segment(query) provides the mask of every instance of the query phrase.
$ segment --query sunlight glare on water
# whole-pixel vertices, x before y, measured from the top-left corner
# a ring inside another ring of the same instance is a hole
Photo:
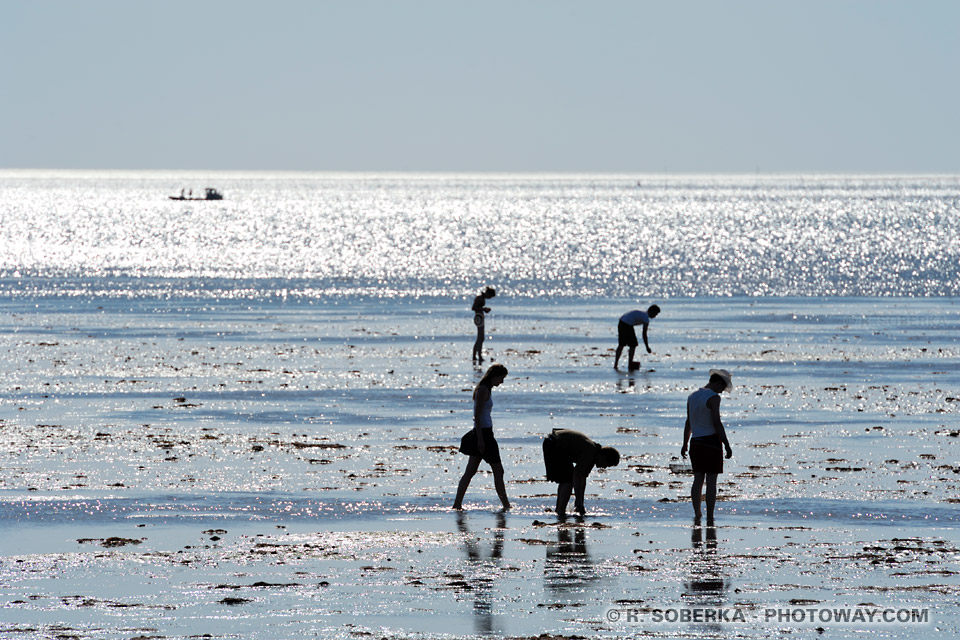
[[[96,293],[90,287],[132,293],[166,287],[178,295],[216,287],[217,279],[230,291],[246,280],[253,295],[281,289],[290,294],[454,295],[475,287],[478,275],[517,296],[619,297],[641,290],[655,296],[871,295],[898,296],[953,295],[960,287],[959,178],[951,177],[646,176],[639,182],[630,176],[423,176],[296,174],[39,173],[7,171],[0,174],[0,274],[4,290],[15,293],[72,282],[78,294]],[[166,199],[187,184],[214,184],[227,195],[222,202],[177,202]]]

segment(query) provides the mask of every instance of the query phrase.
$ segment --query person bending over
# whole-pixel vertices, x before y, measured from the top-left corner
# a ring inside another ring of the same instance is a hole
[[[574,508],[579,515],[585,515],[584,497],[587,477],[595,466],[603,468],[619,465],[620,453],[612,447],[599,445],[581,432],[567,429],[553,429],[552,433],[543,440],[543,451],[547,480],[558,483],[556,513],[561,517],[565,516],[568,502],[572,491],[576,496]]]
[[[616,351],[614,367],[616,370],[624,347],[628,347],[628,370],[635,370],[639,368],[639,363],[634,360],[635,349],[639,346],[635,328],[636,325],[643,324],[642,335],[644,345],[648,354],[652,352],[648,342],[648,329],[650,320],[658,316],[660,312],[659,306],[651,305],[646,311],[638,310],[633,310],[624,314],[619,320],[618,327],[618,345]]]
[[[472,357],[473,361],[479,364],[483,363],[482,350],[485,334],[485,314],[491,311],[490,307],[485,306],[486,300],[490,299],[496,296],[495,288],[490,287],[486,287],[482,293],[475,298],[471,308],[474,313],[474,323],[477,328],[477,337],[473,349]]]

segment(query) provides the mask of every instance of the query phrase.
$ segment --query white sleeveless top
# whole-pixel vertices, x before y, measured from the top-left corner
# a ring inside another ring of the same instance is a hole
[[[712,397],[718,396],[718,394],[707,388],[701,388],[688,397],[687,405],[692,437],[701,437],[714,435],[716,432],[707,403]]]
[[[492,398],[489,394],[486,400],[481,407],[477,424],[478,427],[483,428],[492,429],[492,420],[491,413],[493,405]]]

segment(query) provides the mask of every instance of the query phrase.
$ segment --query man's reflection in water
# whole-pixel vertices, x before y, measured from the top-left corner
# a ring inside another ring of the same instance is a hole
[[[629,392],[644,393],[649,392],[652,388],[652,381],[650,376],[650,372],[646,367],[638,371],[633,371],[619,376],[615,385],[617,392],[622,393],[631,393]]]
[[[560,522],[557,527],[557,543],[546,547],[545,573],[544,578],[547,591],[556,595],[585,588],[599,579],[594,563],[587,550],[586,533],[582,518],[577,518],[575,522]]]
[[[492,545],[487,553],[486,545],[469,530],[467,513],[461,511],[457,513],[457,529],[464,535],[464,547],[467,563],[466,581],[469,586],[464,590],[474,593],[474,611],[475,633],[484,635],[500,634],[496,629],[492,607],[494,579],[500,575],[506,525],[505,513],[501,511],[496,514],[497,522],[493,534]]]
[[[724,562],[718,552],[717,531],[716,527],[710,526],[706,527],[706,542],[703,538],[704,532],[702,525],[693,525],[691,541],[693,549],[690,578],[685,584],[684,602],[686,606],[693,608],[718,609],[724,607],[727,592],[731,583],[725,576]],[[715,623],[702,625],[707,629],[720,630],[720,625]]]

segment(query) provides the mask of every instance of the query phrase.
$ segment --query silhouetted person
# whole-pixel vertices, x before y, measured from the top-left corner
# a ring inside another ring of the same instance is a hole
[[[477,337],[473,349],[472,360],[478,364],[483,362],[482,352],[482,348],[485,336],[485,314],[491,311],[489,307],[485,306],[486,301],[496,296],[495,288],[490,287],[486,287],[482,293],[475,298],[471,308],[474,313],[474,322],[477,328]]]
[[[595,466],[603,468],[618,465],[620,458],[619,452],[614,448],[601,446],[582,433],[567,429],[553,429],[552,433],[544,439],[543,450],[547,479],[558,484],[556,512],[560,517],[565,516],[568,502],[572,491],[576,493],[575,510],[581,515],[585,515],[584,498],[587,477]]]
[[[486,372],[475,388],[473,396],[474,404],[473,420],[474,428],[461,439],[460,452],[469,456],[468,465],[459,483],[453,509],[462,509],[462,501],[471,480],[478,470],[481,461],[488,461],[493,471],[495,488],[505,510],[510,508],[504,484],[504,471],[500,456],[498,444],[494,437],[491,413],[493,405],[491,395],[492,388],[501,385],[508,372],[503,364],[494,364]]]
[[[710,369],[708,385],[689,395],[687,402],[687,418],[685,422],[681,457],[686,458],[689,443],[690,460],[694,474],[691,496],[696,522],[701,520],[701,495],[704,479],[706,479],[707,524],[713,525],[716,496],[717,475],[723,472],[723,446],[726,450],[726,458],[732,458],[732,452],[720,416],[720,393],[733,387],[730,373],[721,369]]]
[[[624,347],[628,347],[628,370],[634,370],[639,368],[640,364],[633,359],[638,343],[635,326],[643,324],[642,334],[644,345],[648,354],[652,352],[648,342],[648,329],[650,320],[660,314],[660,307],[654,304],[645,311],[639,310],[633,310],[620,317],[618,325],[618,345],[616,351],[614,367],[616,370]]]

